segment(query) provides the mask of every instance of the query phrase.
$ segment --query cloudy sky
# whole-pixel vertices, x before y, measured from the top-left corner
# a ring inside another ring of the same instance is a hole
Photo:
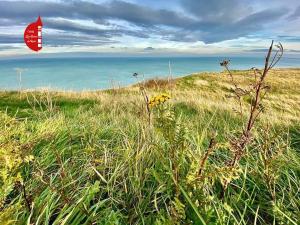
[[[81,54],[95,53],[106,55],[196,55],[259,54],[267,48],[272,39],[282,42],[288,54],[300,55],[300,0],[271,0],[267,1],[259,0],[84,0],[78,0],[10,1],[0,1],[0,57],[20,55],[30,55],[37,54],[26,48],[23,39],[23,32],[28,24],[35,21],[40,14],[44,23],[43,32],[43,48],[40,54],[50,53]]]

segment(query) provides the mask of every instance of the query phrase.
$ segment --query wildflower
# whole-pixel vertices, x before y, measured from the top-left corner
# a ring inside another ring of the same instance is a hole
[[[160,94],[162,95],[155,96],[150,99],[148,103],[148,104],[150,107],[154,107],[163,103],[170,99],[170,96],[167,94]]]

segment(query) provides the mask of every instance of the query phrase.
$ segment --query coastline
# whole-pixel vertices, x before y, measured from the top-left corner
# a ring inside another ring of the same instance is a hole
[[[91,89],[77,90],[67,89],[63,89],[47,87],[41,87],[25,89],[22,89],[21,92],[43,92],[64,93],[92,93],[103,92],[113,90],[128,90],[133,88],[137,86],[139,82],[136,82],[131,84],[123,86],[112,87],[101,89],[95,89],[97,90]],[[211,75],[219,75],[224,73],[224,71],[218,72],[220,71],[201,71],[203,72],[198,72],[189,74],[185,74],[174,77],[172,77],[173,81],[177,81],[183,79],[187,79],[192,76]],[[291,71],[298,71],[298,69],[300,74],[300,66],[298,67],[283,67],[272,69],[272,71],[282,71],[286,72]],[[156,77],[150,78],[143,80],[142,79],[139,81],[145,81],[145,82],[158,80],[167,80],[171,78],[167,76],[168,77]],[[1,89],[0,87],[0,92],[20,92],[20,90],[16,89]],[[245,70],[231,70],[236,73],[240,73],[251,72],[250,68]],[[299,74],[299,78],[300,80],[300,76]]]

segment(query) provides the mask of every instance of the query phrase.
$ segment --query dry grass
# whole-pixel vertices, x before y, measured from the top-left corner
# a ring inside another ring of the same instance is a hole
[[[142,84],[145,88],[150,89],[158,90],[165,89],[170,89],[175,87],[176,85],[176,80],[172,79],[164,79],[154,78],[156,79],[152,79],[146,80],[146,81],[136,85],[133,86],[136,87],[137,87]]]
[[[300,91],[299,87],[300,69],[277,69],[271,71],[266,81],[271,87],[270,93],[264,101],[266,108],[254,133],[255,140],[239,169],[239,175],[234,177],[223,200],[219,199],[221,182],[227,171],[222,171],[222,166],[229,156],[227,138],[238,130],[242,123],[232,109],[238,107],[235,100],[225,97],[233,91],[230,80],[225,72],[217,73],[201,73],[176,79],[170,86],[166,80],[145,82],[150,98],[162,92],[171,93],[171,99],[166,107],[174,109],[174,113],[167,114],[162,123],[154,116],[152,124],[148,126],[143,100],[137,85],[113,90],[88,92],[21,92],[0,92],[0,116],[1,124],[0,138],[5,144],[0,146],[0,159],[11,159],[11,174],[17,174],[21,170],[29,201],[34,203],[32,209],[27,209],[24,200],[25,196],[19,187],[14,186],[15,178],[8,180],[0,215],[0,224],[28,223],[41,224],[118,224],[188,224],[192,221],[196,224],[255,224],[298,224],[300,211],[299,198],[300,177],[299,158]],[[245,87],[251,78],[249,71],[234,71],[234,78]],[[211,130],[217,130],[217,145],[204,157],[209,144]],[[25,154],[35,155],[35,160],[30,164],[21,163]],[[201,180],[195,179],[194,175],[198,172],[201,168]],[[7,157],[7,148],[13,157]],[[0,166],[1,170],[6,171],[8,167]],[[276,198],[272,199],[274,192],[272,188],[276,191]]]
[[[226,95],[230,94],[232,86],[226,72],[219,73],[203,73],[195,74],[185,77],[176,79],[170,82],[163,79],[153,79],[145,82],[145,86],[151,96],[164,92],[172,93],[172,98],[174,103],[179,102],[186,102],[194,105],[199,109],[212,109],[216,108],[229,111],[236,107],[236,102],[232,99],[226,98]],[[293,123],[300,120],[300,89],[299,85],[300,75],[300,69],[274,69],[270,71],[266,80],[267,84],[271,86],[271,90],[265,102],[268,112],[267,114],[262,115],[262,119],[269,120],[280,123]],[[140,100],[138,87],[134,85],[132,86],[113,90],[101,91],[65,92],[51,92],[51,94],[54,98],[58,98],[62,97],[67,99],[82,100],[95,100],[108,105],[113,104],[126,105]],[[233,71],[236,80],[242,87],[246,88],[248,83],[254,77],[250,71]],[[4,92],[0,92],[0,97],[6,94]],[[49,91],[46,90],[39,93],[48,93]]]

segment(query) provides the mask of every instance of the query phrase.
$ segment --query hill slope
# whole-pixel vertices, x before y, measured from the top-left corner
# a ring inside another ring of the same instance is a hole
[[[232,85],[226,73],[207,73],[195,74],[177,79],[172,82],[160,81],[148,81],[144,85],[150,97],[166,92],[172,97],[167,102],[151,109],[151,121],[149,125],[145,105],[138,86],[104,91],[75,93],[67,92],[0,92],[0,224],[298,224],[300,220],[300,103],[300,69],[279,69],[271,71],[266,80],[271,89],[264,102],[264,110],[254,128],[251,142],[246,146],[246,151],[238,165],[234,167],[227,166],[234,154],[231,148],[232,142],[242,131],[248,118],[246,113],[242,118],[236,113],[238,105],[235,99],[226,97],[232,93]],[[249,80],[254,78],[249,71],[234,71],[234,77],[241,87],[248,88]],[[244,111],[249,110],[250,102],[249,98],[242,98]],[[223,196],[225,182],[229,184]]]

